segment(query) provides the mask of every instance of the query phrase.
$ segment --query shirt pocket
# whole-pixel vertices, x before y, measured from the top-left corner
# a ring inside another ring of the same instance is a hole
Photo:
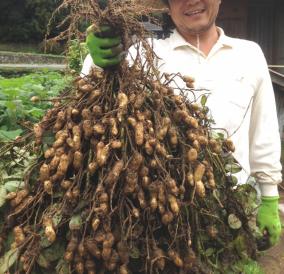
[[[235,75],[232,77],[227,77],[224,84],[224,95],[228,104],[232,106],[234,110],[234,108],[238,108],[241,112],[245,111],[249,109],[252,102],[254,91],[253,87],[250,82],[248,78],[242,75]]]
[[[207,106],[208,106],[213,119],[218,127],[225,128],[231,133],[235,131],[243,122],[243,120],[249,118],[253,94],[253,88],[249,81],[245,76],[241,75],[236,75],[231,73],[223,76],[208,77],[203,79],[201,87],[208,90],[209,97]]]
[[[206,90],[209,95],[213,99],[220,101],[220,103],[227,105],[232,106],[232,110],[236,108],[240,110],[244,110],[248,108],[251,103],[253,97],[254,91],[253,85],[250,82],[249,77],[243,74],[239,74],[233,73],[228,72],[227,74],[223,73],[222,75],[216,74],[211,77],[204,77],[200,83],[200,88]]]
[[[224,97],[224,104],[226,104],[226,117],[223,123],[226,129],[227,127],[231,133],[240,128],[244,124],[249,123],[251,112],[252,103],[254,91],[253,87],[250,83],[249,79],[244,76],[240,75],[236,75],[231,77],[227,77],[224,82],[224,86],[220,90],[220,91]]]

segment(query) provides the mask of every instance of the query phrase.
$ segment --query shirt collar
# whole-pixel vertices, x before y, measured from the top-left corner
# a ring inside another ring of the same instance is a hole
[[[217,42],[226,47],[226,46],[232,48],[234,45],[233,38],[230,37],[225,34],[223,29],[219,27],[217,27],[219,34],[219,38]]]
[[[187,46],[192,47],[190,48],[195,48],[194,46],[187,42],[177,30],[175,28],[173,32],[168,39],[170,40],[170,45],[172,49],[176,49],[180,47]],[[220,46],[229,47],[233,48],[233,42],[231,37],[226,36],[223,29],[219,27],[217,27],[218,29],[219,35],[220,33],[219,38],[216,44],[219,44]]]

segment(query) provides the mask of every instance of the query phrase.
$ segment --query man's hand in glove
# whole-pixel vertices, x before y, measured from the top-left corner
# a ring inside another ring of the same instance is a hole
[[[118,65],[121,62],[123,49],[121,42],[121,38],[118,36],[114,36],[113,32],[111,31],[110,27],[106,26],[102,26],[99,32],[94,33],[92,25],[87,30],[87,34],[86,43],[94,63],[96,65],[102,68],[107,68]]]
[[[281,233],[281,223],[279,215],[278,204],[279,197],[277,196],[275,197],[262,197],[261,202],[261,204],[258,211],[257,220],[258,225],[262,233],[265,231],[269,232],[268,233],[270,247],[276,244],[279,240]]]

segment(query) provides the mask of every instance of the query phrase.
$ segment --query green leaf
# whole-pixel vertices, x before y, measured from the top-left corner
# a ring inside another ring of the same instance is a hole
[[[228,223],[230,227],[231,228],[235,230],[240,229],[242,227],[242,223],[240,219],[234,214],[230,214],[228,217]]]
[[[64,242],[62,241],[56,241],[55,243],[50,246],[50,247],[43,250],[42,253],[44,257],[45,257],[48,262],[53,262],[63,257],[65,251]]]
[[[0,258],[0,273],[4,273],[8,271],[11,266],[15,263],[18,257],[18,249],[12,249],[5,253],[4,257]]]
[[[218,139],[224,140],[225,139],[225,135],[223,133],[219,132],[216,134],[218,135]]]
[[[41,231],[40,229],[39,235],[41,236],[40,245],[42,248],[46,248],[51,246],[52,244],[49,240],[48,242],[47,236],[46,238],[45,233],[43,229]]]
[[[237,252],[240,257],[243,258],[247,258],[247,254],[248,255],[246,251],[250,248],[248,245],[247,239],[246,239],[245,235],[241,234],[234,239],[233,244],[234,248]]]
[[[209,239],[209,237],[207,233],[203,233],[199,235],[199,240],[201,240],[203,242],[207,242]]]
[[[14,241],[14,234],[12,230],[11,231],[10,230],[6,236],[6,238],[4,242],[4,246],[5,250],[9,250],[11,245]]]
[[[265,273],[261,267],[258,263],[259,262],[254,261],[250,259],[249,259],[246,261],[240,262],[241,270],[242,268],[242,273],[247,274],[265,274]],[[280,268],[279,271],[281,271]]]
[[[25,185],[23,181],[9,181],[4,184],[5,189],[9,192],[15,192],[15,191],[23,189]]]
[[[18,136],[22,134],[23,130],[19,129],[15,130],[8,131],[0,130],[0,140],[3,139],[1,140],[8,141],[13,140]]]
[[[72,217],[69,222],[69,226],[70,230],[79,230],[81,228],[82,224],[82,217],[78,214],[73,216]]]
[[[22,172],[18,171],[17,172],[13,172],[13,174],[12,175],[8,175],[3,177],[4,178],[6,182],[11,181],[22,181],[23,176]],[[10,154],[9,155],[10,157]]]
[[[36,263],[37,262],[38,265],[44,268],[48,268],[50,264],[49,264],[48,260],[44,257],[42,253],[37,257]]]
[[[130,252],[129,256],[134,259],[139,259],[140,255],[140,252],[138,248],[134,246],[133,246],[131,250],[130,251]]]
[[[207,101],[207,96],[205,95],[203,95],[201,99],[201,105],[204,107],[206,105]]]
[[[0,207],[2,207],[6,202],[6,198],[7,192],[4,186],[2,185],[0,185]]]
[[[212,248],[207,248],[209,249],[206,249],[205,253],[206,257],[208,257],[212,256],[215,252],[216,251]]]
[[[17,106],[15,102],[13,101],[7,101],[6,103],[6,107],[11,110],[16,110]]]
[[[64,196],[65,192],[61,190],[58,190],[57,192],[53,194],[53,198],[55,199],[62,198]]]
[[[69,271],[69,267],[67,263],[63,260],[63,259],[59,261],[56,267],[56,273],[59,274],[67,274],[71,273]]]
[[[55,137],[54,133],[51,132],[51,131],[48,131],[44,132],[42,139],[42,143],[50,146],[55,142]]]
[[[210,133],[210,137],[214,139],[218,139],[219,137],[218,133],[217,132],[212,130]]]
[[[239,164],[235,163],[231,163],[233,164],[228,164],[225,166],[225,170],[230,173],[233,174],[240,172],[242,169],[242,168]]]
[[[237,177],[232,175],[231,178],[234,185],[237,185],[238,183],[238,178]]]
[[[29,114],[38,119],[40,119],[44,114],[44,110],[37,108],[33,107],[35,108],[33,108],[27,112]]]
[[[62,219],[62,215],[60,213],[56,213],[52,218],[52,221],[55,227],[57,227],[61,221]]]
[[[88,200],[82,200],[78,202],[78,204],[74,210],[74,212],[81,212],[83,208],[86,208],[84,207],[88,206],[89,202]]]

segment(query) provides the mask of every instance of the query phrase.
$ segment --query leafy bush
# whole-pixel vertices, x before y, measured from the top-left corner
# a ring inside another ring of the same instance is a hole
[[[88,53],[88,49],[87,48],[86,43],[83,43],[76,39],[70,41],[70,44],[68,48],[67,57],[69,68],[78,72],[82,69],[83,63],[84,60]]]
[[[48,101],[43,101],[49,98],[58,95],[68,84],[70,80],[69,77],[63,77],[61,73],[55,72],[49,72],[45,71],[45,72],[32,73],[21,77],[9,78],[0,77],[0,140],[12,139],[21,134],[23,129],[19,122],[24,121],[37,122],[43,115],[46,109],[48,109],[52,104]],[[34,96],[39,97],[40,101],[36,103],[32,103],[30,99]]]
[[[259,264],[255,261],[247,258],[247,259],[242,260],[233,266],[234,271],[233,273],[229,272],[228,274],[242,273],[243,274],[265,274],[263,270]]]
[[[38,41],[42,41],[47,29],[47,25],[53,11],[58,5],[59,0],[24,0],[20,1],[16,0],[1,0],[0,3],[1,14],[0,21],[1,25],[0,32],[1,41],[18,42],[20,41],[25,42]]]

